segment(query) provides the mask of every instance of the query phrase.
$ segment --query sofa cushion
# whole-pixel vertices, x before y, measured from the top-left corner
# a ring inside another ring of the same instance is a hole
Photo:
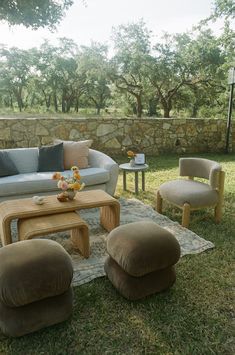
[[[85,186],[97,185],[99,184],[108,182],[110,178],[110,172],[102,168],[86,168],[88,169],[84,169],[80,170],[81,179],[82,183],[85,183]]]
[[[19,173],[14,163],[11,159],[8,153],[9,152],[4,151],[0,151],[0,177],[2,177],[14,175],[19,174]]]
[[[13,176],[6,177],[0,178],[0,196],[9,196],[27,194],[40,192],[55,191],[57,190],[57,182],[51,179],[52,174],[47,172],[48,173],[35,173],[21,174]]]
[[[16,307],[31,303],[46,298],[62,294],[69,289],[73,275],[72,261],[69,255],[61,245],[54,241],[45,239],[36,239],[17,242],[6,246],[0,249],[1,268],[0,269],[0,301],[5,305],[9,307]]]
[[[80,169],[88,168],[88,162],[89,148],[92,144],[92,140],[88,140],[76,142],[74,141],[69,141],[55,140],[56,145],[57,144],[62,142],[64,146],[64,167],[65,169],[69,169],[73,166],[78,166],[79,170]]]
[[[51,146],[43,146],[39,148],[38,168],[37,171],[39,172],[58,171],[62,171],[64,170],[63,157],[63,143],[61,143]]]
[[[190,180],[183,180],[178,179],[178,180],[169,181],[162,184],[159,189],[160,194],[162,198],[167,200],[177,205],[182,206],[186,203],[188,203],[194,208],[213,205],[217,204],[218,198],[218,192],[209,185],[201,182]]]
[[[28,194],[32,194],[40,192],[44,192],[57,191],[57,181],[52,180],[52,172],[34,172],[36,173],[20,174],[18,175],[0,178],[0,196],[10,196]],[[81,169],[80,173],[82,180],[85,184],[87,186],[97,185],[105,183],[110,180],[110,175],[108,171],[102,168],[90,168],[86,169]],[[71,170],[63,172],[63,175],[71,174]]]
[[[11,159],[14,163],[20,174],[25,173],[29,173],[36,172],[38,167],[38,148],[34,147],[36,148],[23,148],[7,149],[5,150],[9,155]]]
[[[108,253],[124,271],[133,276],[138,277],[154,271],[163,269],[173,265],[179,260],[180,254],[180,246],[173,234],[151,221],[145,221],[135,222],[119,226],[110,232],[107,239],[107,249]]]

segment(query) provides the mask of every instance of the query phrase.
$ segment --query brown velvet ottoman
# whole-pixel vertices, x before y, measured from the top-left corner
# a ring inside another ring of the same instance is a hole
[[[51,240],[45,240],[35,239],[33,240],[21,241],[6,246],[0,249],[0,258],[1,262],[0,273],[0,328],[4,334],[11,336],[19,336],[36,331],[40,329],[66,320],[72,312],[72,303],[73,295],[71,287],[71,283],[73,275],[73,270],[71,258],[61,245]]]
[[[109,279],[115,288],[126,298],[130,300],[136,300],[145,297],[154,293],[160,292],[168,288],[174,284],[176,277],[174,266],[180,258],[180,247],[178,242],[173,235],[153,222],[145,221],[141,221],[120,226],[111,231],[107,239],[107,249],[109,256],[106,260],[104,268]]]

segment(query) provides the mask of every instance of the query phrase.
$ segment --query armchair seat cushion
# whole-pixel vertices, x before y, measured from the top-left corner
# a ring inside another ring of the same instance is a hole
[[[160,194],[162,198],[170,202],[179,206],[183,206],[185,203],[189,203],[191,207],[195,208],[207,206],[216,205],[218,201],[218,192],[209,185],[201,182],[190,180],[177,179],[177,180],[170,181],[162,184],[159,189]]]

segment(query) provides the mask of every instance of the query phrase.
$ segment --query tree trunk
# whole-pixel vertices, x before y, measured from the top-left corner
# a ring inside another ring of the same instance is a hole
[[[163,105],[164,114],[164,118],[170,118],[170,112],[172,108],[171,101],[166,100],[162,101],[161,99],[162,107]]]
[[[53,92],[53,99],[55,112],[58,112],[58,105],[56,92]]]
[[[96,114],[99,115],[100,115],[101,106],[100,108],[100,106],[96,106]]]
[[[79,107],[79,100],[80,99],[76,98],[75,105],[75,112],[78,113]]]
[[[164,107],[164,118],[170,118],[170,109],[168,107]]]
[[[152,117],[153,116],[157,116],[157,103],[156,99],[152,98],[153,99],[149,99],[148,104],[148,116]]]
[[[13,104],[13,99],[11,94],[10,97],[10,106],[12,110],[14,109]]]
[[[192,114],[192,118],[196,118],[198,113],[198,110],[199,108],[197,104],[194,104],[193,107]]]
[[[62,113],[65,113],[65,102],[63,97],[62,96],[62,100],[61,107]]]
[[[142,105],[141,95],[137,95],[139,96],[136,96],[137,104],[137,117],[140,118],[141,118],[142,114],[142,108],[143,110]]]
[[[21,96],[21,90],[19,90],[19,93],[16,89],[14,92],[14,93],[16,97],[17,101],[18,107],[21,113],[23,106],[23,102]]]

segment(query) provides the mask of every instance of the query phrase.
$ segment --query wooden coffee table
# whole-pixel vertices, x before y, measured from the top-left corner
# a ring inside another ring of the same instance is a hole
[[[21,219],[39,216],[53,215],[59,213],[70,212],[85,209],[100,207],[100,224],[109,232],[120,224],[120,205],[117,200],[102,190],[91,190],[77,193],[75,199],[71,201],[61,202],[58,201],[56,195],[44,197],[44,205],[36,205],[31,198],[15,200],[10,200],[0,203],[0,233],[3,246],[7,245],[12,243],[11,228],[11,221],[15,219]]]

